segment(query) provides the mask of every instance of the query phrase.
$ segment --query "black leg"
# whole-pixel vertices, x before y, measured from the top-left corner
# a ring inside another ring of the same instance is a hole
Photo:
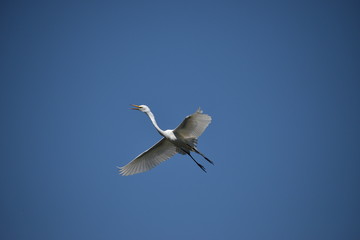
[[[207,172],[204,166],[203,166],[196,161],[188,151],[187,153],[199,167],[205,172]]]
[[[208,161],[210,163],[214,165],[214,162],[206,157],[205,155],[200,152],[195,148],[194,147],[194,151],[203,157],[204,157],[204,159]]]

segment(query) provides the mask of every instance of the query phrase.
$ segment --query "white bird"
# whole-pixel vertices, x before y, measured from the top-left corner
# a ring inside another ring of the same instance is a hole
[[[177,153],[189,155],[192,159],[202,170],[206,172],[206,169],[194,159],[190,152],[195,152],[201,155],[206,160],[212,164],[215,164],[210,160],[196,148],[198,138],[204,131],[211,122],[211,118],[208,114],[203,114],[200,108],[193,114],[186,117],[180,125],[175,130],[163,130],[159,128],[153,114],[148,106],[144,105],[131,105],[134,106],[133,110],[138,110],[147,114],[156,129],[163,137],[159,142],[146,151],[142,153],[133,160],[123,167],[119,167],[119,173],[125,176],[141,173],[150,170],[162,162],[167,160]]]

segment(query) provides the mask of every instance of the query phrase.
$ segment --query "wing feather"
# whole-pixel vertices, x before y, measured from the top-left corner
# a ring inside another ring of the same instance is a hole
[[[138,156],[133,160],[123,167],[119,167],[119,171],[123,176],[127,176],[147,171],[153,168],[162,162],[167,160],[177,153],[176,147],[170,142],[164,138],[157,143],[149,149]]]
[[[197,139],[205,130],[211,122],[212,118],[208,115],[207,114],[203,114],[201,110],[200,111],[200,107],[195,113],[186,117],[183,121],[174,131],[175,134],[179,134],[180,135],[184,138],[193,138]]]

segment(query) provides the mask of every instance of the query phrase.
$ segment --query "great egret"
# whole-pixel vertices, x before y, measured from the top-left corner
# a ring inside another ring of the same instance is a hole
[[[203,114],[200,108],[193,114],[186,117],[180,125],[174,130],[165,130],[160,129],[156,122],[155,118],[149,107],[145,105],[131,105],[134,106],[133,110],[138,110],[147,114],[156,129],[163,137],[159,142],[146,151],[142,153],[133,160],[123,167],[119,167],[119,173],[125,176],[131,175],[147,171],[153,168],[162,162],[167,160],[177,153],[189,155],[192,159],[202,170],[206,172],[206,169],[194,159],[190,152],[195,152],[200,155],[206,160],[212,164],[215,164],[210,160],[196,148],[198,138],[204,131],[211,122],[211,118],[208,114]]]

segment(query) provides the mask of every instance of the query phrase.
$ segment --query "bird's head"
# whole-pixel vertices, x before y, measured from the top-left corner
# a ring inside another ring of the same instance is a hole
[[[144,105],[136,105],[132,104],[132,106],[136,107],[135,108],[131,108],[131,109],[136,110],[138,110],[145,113],[148,112],[150,112],[150,108],[148,106]]]

